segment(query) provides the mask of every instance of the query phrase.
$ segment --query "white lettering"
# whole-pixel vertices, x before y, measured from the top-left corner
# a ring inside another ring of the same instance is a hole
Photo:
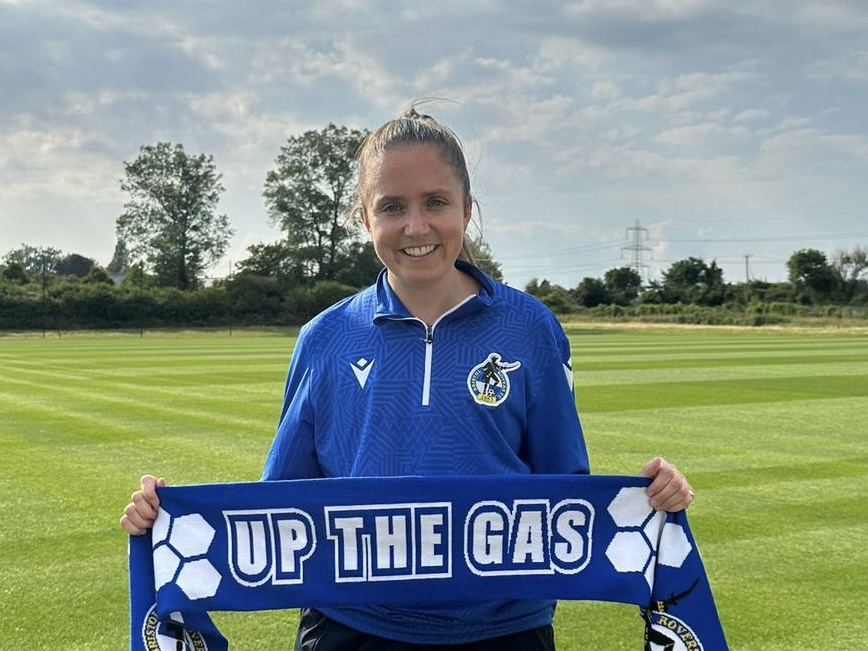
[[[553,573],[574,574],[584,569],[590,560],[591,538],[594,512],[592,504],[584,500],[564,500],[552,507],[546,499],[514,500],[511,508],[504,503],[493,501],[479,502],[470,509],[465,519],[465,558],[470,571],[482,575],[547,574]]]
[[[359,569],[360,557],[359,550],[361,546],[361,537],[359,531],[363,527],[364,523],[363,519],[359,517],[354,517],[350,518],[334,518],[334,527],[338,531],[337,535],[339,542],[339,560],[342,570],[349,572],[354,572]]]
[[[394,516],[379,516],[375,517],[377,552],[377,568],[382,569],[395,569],[406,568],[408,564],[407,519],[403,516],[396,515]]]
[[[451,505],[447,503],[424,503],[420,504],[396,504],[332,507],[325,507],[327,536],[335,542],[335,582],[394,580],[411,577],[428,578],[447,577],[451,575],[451,533],[449,528]]]
[[[259,575],[266,570],[270,560],[267,548],[266,525],[264,521],[247,521],[234,521],[234,538],[236,542],[236,548],[235,561],[240,571],[246,575],[254,576]]]
[[[482,513],[473,523],[473,542],[472,555],[475,561],[482,565],[503,563],[504,546],[505,520],[501,513]]]
[[[518,515],[518,521],[515,526],[515,542],[511,561],[516,564],[526,563],[529,559],[531,563],[540,563],[545,560],[542,522],[541,513],[537,511],[521,511]]]
[[[293,519],[277,520],[277,529],[279,545],[279,572],[284,573],[294,573],[296,569],[296,561],[298,554],[304,550],[309,544],[306,527],[303,522]]]
[[[306,512],[296,509],[278,509],[259,511],[224,511],[223,515],[226,523],[229,540],[229,564],[233,577],[242,585],[253,587],[269,581],[274,585],[303,583],[303,562],[313,554],[316,544],[316,536],[312,518]]]
[[[442,567],[444,562],[444,557],[435,550],[442,544],[443,535],[435,530],[443,526],[444,520],[442,514],[421,514],[419,524],[420,542],[419,546],[420,552],[419,565],[424,568],[437,567]]]
[[[553,552],[554,556],[560,561],[568,563],[573,563],[581,559],[585,552],[585,539],[580,527],[584,527],[587,521],[585,513],[578,511],[565,511],[558,514],[555,523],[555,531],[564,541],[554,543]]]

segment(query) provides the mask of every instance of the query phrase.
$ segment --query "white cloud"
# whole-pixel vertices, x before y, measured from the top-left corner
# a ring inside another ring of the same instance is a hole
[[[868,85],[868,50],[853,50],[811,63],[806,70],[806,76],[811,79],[828,80],[839,80],[856,85]]]
[[[433,96],[451,100],[429,106],[464,138],[491,243],[513,285],[537,275],[573,287],[585,275],[599,276],[621,262],[625,230],[639,220],[648,231],[655,262],[702,254],[735,261],[726,273],[743,274],[744,246],[758,259],[782,260],[801,243],[764,241],[787,227],[803,234],[859,232],[868,193],[868,129],[863,116],[868,100],[868,7],[861,1],[792,0],[782,12],[779,0],[605,0],[518,2],[371,3],[354,0],[326,3],[287,3],[280,0],[186,4],[0,0],[0,200],[0,252],[24,242],[45,243],[107,261],[114,246],[114,220],[125,200],[117,187],[123,161],[134,158],[140,146],[162,140],[182,142],[188,151],[213,154],[227,189],[222,205],[236,229],[231,256],[238,258],[256,238],[275,239],[260,198],[263,180],[286,137],[333,123],[369,128],[394,115],[415,97]],[[827,241],[830,250],[848,242]]]
[[[713,122],[674,127],[661,132],[653,138],[654,142],[666,146],[690,150],[700,153],[704,151],[715,151],[724,147],[727,143],[731,144],[736,141],[743,141],[752,136],[750,131],[743,127],[729,127]]]

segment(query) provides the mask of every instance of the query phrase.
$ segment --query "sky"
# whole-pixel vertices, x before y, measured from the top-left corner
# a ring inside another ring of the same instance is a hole
[[[115,224],[128,197],[119,189],[125,163],[135,159],[143,145],[180,142],[188,153],[212,155],[225,187],[218,210],[227,214],[235,232],[226,256],[208,273],[225,277],[252,244],[277,241],[282,235],[269,221],[262,196],[265,179],[287,138],[334,124],[372,130],[419,98],[438,98],[424,109],[454,129],[465,145],[483,232],[508,284],[521,288],[534,278],[572,288],[615,267],[634,266],[646,280],[659,280],[672,263],[689,257],[718,262],[727,282],[787,280],[786,261],[797,249],[816,248],[830,256],[868,244],[868,8],[866,0],[442,0],[435,2],[384,0],[102,0],[0,0],[0,257],[23,244],[53,247],[109,263],[116,243]]]

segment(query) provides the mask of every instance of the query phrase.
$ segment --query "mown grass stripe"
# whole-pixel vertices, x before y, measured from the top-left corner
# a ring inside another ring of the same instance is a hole
[[[868,395],[868,375],[857,375],[845,377],[834,375],[823,375],[810,377],[715,380],[683,382],[664,382],[618,385],[616,391],[607,386],[588,386],[580,388],[578,403],[582,413],[687,406],[733,405],[766,402],[781,402],[830,399],[845,397],[860,397]]]
[[[593,372],[599,370],[640,370],[650,368],[688,369],[693,368],[725,368],[731,366],[743,367],[750,366],[776,366],[809,365],[818,366],[826,364],[861,364],[868,367],[868,353],[861,354],[850,351],[835,355],[807,355],[801,354],[776,357],[767,355],[755,356],[734,356],[722,354],[720,358],[704,354],[700,356],[665,356],[658,355],[632,356],[628,359],[614,363],[610,360],[587,356],[581,359],[574,359],[574,368],[580,372]]]
[[[829,648],[863,649],[868,577],[868,530],[864,507],[868,500],[868,439],[864,420],[868,409],[868,337],[842,333],[696,329],[606,331],[598,334],[571,331],[579,405],[595,473],[634,474],[653,454],[662,454],[686,470],[698,493],[690,518],[707,567],[733,651],[822,650]],[[154,333],[144,337],[0,338],[0,620],[0,647],[107,651],[126,644],[125,538],[116,521],[140,473],[155,472],[175,483],[252,480],[257,478],[276,423],[293,336],[247,336]],[[615,604],[564,603],[556,613],[558,648],[567,651],[589,648],[634,649],[643,632],[636,609]],[[261,650],[284,647],[292,635],[294,612],[257,614],[221,613],[215,618],[237,648]]]
[[[577,377],[576,384],[581,391],[584,387],[598,385],[627,384],[642,384],[664,382],[695,382],[733,380],[740,380],[748,376],[755,380],[767,378],[789,378],[796,376],[801,378],[820,377],[832,375],[840,377],[849,376],[868,376],[868,363],[825,363],[821,364],[774,365],[757,367],[753,365],[729,365],[710,368],[704,365],[699,366],[671,367],[667,365],[644,365],[641,369],[627,370],[622,369],[589,371],[581,368],[575,370]]]

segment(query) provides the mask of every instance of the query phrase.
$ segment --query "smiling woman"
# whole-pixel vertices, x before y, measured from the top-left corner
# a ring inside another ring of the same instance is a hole
[[[360,212],[361,220],[371,236],[376,253],[389,270],[388,279],[390,286],[409,308],[430,325],[445,311],[476,292],[477,284],[471,277],[459,271],[454,264],[463,247],[465,230],[471,218],[470,197],[465,196],[455,176],[435,145],[393,147],[383,153],[379,161],[380,171],[367,186],[362,186],[364,206]]]
[[[569,474],[588,474],[589,464],[573,391],[569,340],[554,315],[539,299],[493,280],[466,258],[465,233],[473,206],[465,160],[457,137],[439,122],[412,110],[384,124],[363,143],[359,153],[358,199],[350,213],[362,220],[385,267],[374,285],[326,309],[301,329],[290,363],[278,429],[265,463],[263,480],[407,476]],[[380,603],[303,609],[294,648],[342,651],[370,648],[404,651],[423,645],[460,645],[463,651],[553,650],[552,619],[556,601],[522,596],[516,599],[493,593],[489,600],[458,604],[432,600],[419,604]],[[649,507],[678,512],[691,502],[690,485],[674,467],[657,457],[640,472],[652,480],[646,491]],[[121,520],[126,531],[137,535],[152,527],[158,508],[157,477],[146,476]]]

